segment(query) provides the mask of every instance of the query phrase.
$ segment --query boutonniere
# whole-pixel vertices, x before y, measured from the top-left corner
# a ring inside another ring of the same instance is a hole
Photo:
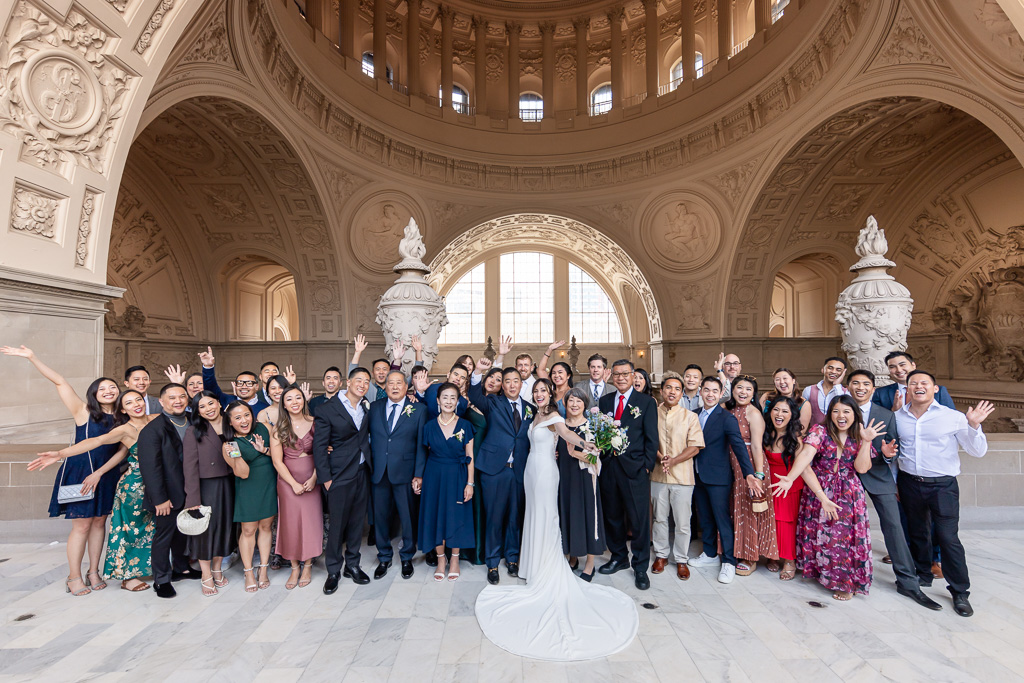
[[[464,429],[460,429],[457,433],[454,434],[455,438],[461,443],[463,441],[464,435]]]
[[[407,417],[412,415],[414,409],[412,405],[407,405],[403,411],[403,415],[407,416]]]
[[[630,408],[630,412],[631,416],[635,419],[639,417],[640,417],[641,413],[640,407],[634,406]]]
[[[525,409],[525,415],[526,419],[529,419],[534,415],[530,406],[526,406]]]
[[[360,405],[364,410],[368,411],[370,407],[370,402],[366,399],[365,398],[360,402]]]

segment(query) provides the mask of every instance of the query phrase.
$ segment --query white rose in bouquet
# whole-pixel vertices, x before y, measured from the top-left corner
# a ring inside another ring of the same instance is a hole
[[[620,435],[616,435],[611,438],[611,444],[613,448],[617,449],[621,448],[623,444],[623,440]]]

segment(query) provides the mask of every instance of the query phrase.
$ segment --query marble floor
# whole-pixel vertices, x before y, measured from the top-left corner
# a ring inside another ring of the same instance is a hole
[[[487,681],[769,681],[1007,681],[1024,679],[1024,619],[1016,559],[1024,555],[1024,530],[964,531],[972,578],[973,619],[955,616],[943,581],[926,591],[944,605],[942,613],[929,612],[895,593],[891,568],[877,561],[871,596],[840,605],[821,587],[798,580],[786,583],[762,569],[725,587],[711,570],[696,571],[688,582],[677,581],[673,571],[652,578],[651,591],[635,591],[629,571],[595,580],[616,585],[636,600],[640,617],[639,635],[629,648],[607,659],[567,665],[522,659],[503,652],[482,637],[472,610],[476,596],[486,584],[484,568],[465,565],[460,582],[437,584],[419,557],[414,578],[403,581],[394,568],[385,579],[360,588],[345,580],[336,594],[326,597],[320,590],[325,573],[319,565],[309,588],[285,591],[286,571],[273,572],[271,589],[244,594],[239,563],[226,573],[231,583],[214,598],[203,598],[197,581],[177,583],[178,598],[161,601],[151,591],[133,595],[112,584],[107,590],[76,599],[64,593],[64,544],[0,544],[0,681],[212,681],[220,683],[239,681]],[[372,552],[364,552],[363,568],[373,572]],[[875,532],[876,560],[883,544]]]

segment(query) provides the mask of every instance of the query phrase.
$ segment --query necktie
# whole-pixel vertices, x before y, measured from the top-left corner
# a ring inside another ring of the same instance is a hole
[[[390,413],[388,419],[389,433],[393,432],[394,428],[395,420],[395,416],[397,411],[398,405],[392,403]]]
[[[615,413],[614,420],[621,420],[624,410],[624,406],[625,396],[620,394],[618,404]]]
[[[513,413],[513,426],[516,433],[518,432],[522,424],[522,420],[517,403],[511,402],[510,403]]]
[[[595,405],[599,402],[600,396],[600,384],[593,384],[593,397]]]

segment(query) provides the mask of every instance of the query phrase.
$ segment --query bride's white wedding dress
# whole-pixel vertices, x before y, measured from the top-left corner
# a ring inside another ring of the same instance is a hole
[[[476,615],[484,635],[500,648],[520,656],[549,661],[576,661],[604,657],[624,649],[635,637],[638,627],[638,616],[635,604],[629,596],[613,588],[585,582],[574,575],[563,555],[557,502],[559,473],[555,457],[557,434],[547,427],[564,420],[556,414],[543,423],[534,422],[530,429],[530,454],[525,470],[526,501],[519,575],[526,580],[526,585],[484,587],[476,603]]]

